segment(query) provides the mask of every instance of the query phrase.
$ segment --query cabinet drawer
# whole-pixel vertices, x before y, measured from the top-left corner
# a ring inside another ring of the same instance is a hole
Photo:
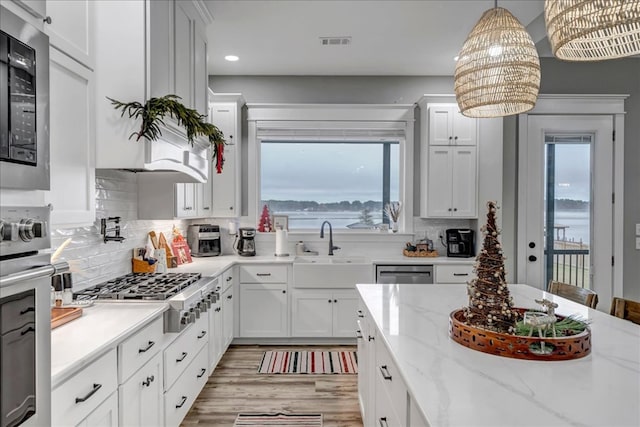
[[[407,425],[403,416],[402,419],[394,406],[392,399],[388,392],[384,379],[379,375],[374,379],[375,387],[375,397],[373,414],[374,418],[372,425],[376,427],[399,427]]]
[[[247,265],[245,266],[240,266],[240,283],[287,283],[287,266],[283,265]]]
[[[196,356],[191,364],[186,368],[184,373],[169,390],[165,393],[164,398],[165,424],[167,427],[178,426],[183,419],[209,377],[206,375],[208,362],[206,350],[201,350]]]
[[[76,425],[88,415],[113,392],[117,389],[117,364],[116,349],[112,349],[61,384],[53,390],[51,403],[52,411],[52,425],[61,426]]]
[[[389,397],[393,411],[397,414],[400,419],[400,425],[406,425],[407,389],[399,373],[399,371],[392,359],[389,352],[381,339],[376,341],[376,364],[373,375],[377,378],[376,389],[376,395],[378,395],[378,388],[381,387]],[[389,423],[390,427],[393,424]]]
[[[465,283],[471,280],[475,277],[473,270],[474,266],[470,264],[468,265],[435,265],[435,283]]]
[[[167,391],[195,357],[198,352],[208,341],[208,313],[204,314],[193,324],[183,331],[179,337],[164,350],[164,389]]]
[[[142,329],[121,343],[118,347],[118,376],[119,384],[123,383],[135,372],[155,355],[160,349],[163,332],[163,317],[158,317]]]

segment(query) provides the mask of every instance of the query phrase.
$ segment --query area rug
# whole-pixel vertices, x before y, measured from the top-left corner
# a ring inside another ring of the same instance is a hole
[[[238,415],[233,426],[244,427],[249,426],[253,427],[268,426],[308,427],[322,427],[322,414],[288,414],[278,413],[276,414],[238,414]]]
[[[262,360],[258,369],[258,373],[263,374],[357,374],[357,355],[355,351],[266,351],[263,356]]]

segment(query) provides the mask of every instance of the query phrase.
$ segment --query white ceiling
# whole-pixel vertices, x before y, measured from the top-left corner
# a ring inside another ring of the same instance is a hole
[[[265,0],[207,0],[208,5],[215,19],[208,29],[209,51],[209,73],[217,75],[453,75],[455,66],[454,60],[468,34],[485,10],[493,7],[494,2],[490,0],[408,1],[382,1],[294,0],[285,1]],[[507,8],[525,27],[531,24],[531,32],[535,43],[544,36],[544,31],[540,31],[544,0],[500,0],[497,5]],[[350,46],[321,46],[320,36],[352,36],[352,41]],[[241,59],[236,62],[224,61],[224,55],[238,55]]]

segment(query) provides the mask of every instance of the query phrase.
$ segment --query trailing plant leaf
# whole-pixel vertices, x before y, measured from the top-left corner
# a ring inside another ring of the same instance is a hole
[[[206,137],[211,145],[212,161],[216,163],[217,172],[221,174],[224,161],[223,154],[223,146],[226,142],[223,133],[214,125],[206,122],[206,116],[199,114],[196,110],[186,107],[178,100],[182,99],[176,95],[171,94],[156,98],[150,98],[144,105],[139,102],[132,102],[126,103],[107,97],[116,110],[121,110],[121,117],[127,116],[131,119],[141,119],[141,125],[139,131],[131,133],[129,139],[136,137],[136,141],[145,138],[150,141],[155,141],[162,135],[160,125],[164,126],[164,117],[168,115],[177,121],[178,125],[186,129],[188,142],[193,146],[195,139],[200,136]]]
[[[584,331],[588,326],[588,322],[576,315],[570,315],[558,321],[554,324],[557,337],[576,335]],[[531,326],[524,324],[522,320],[516,323],[516,329],[515,334],[522,336],[529,336],[530,332]],[[552,331],[550,329],[545,331],[545,337],[552,337]],[[537,328],[534,327],[534,335],[538,334]],[[532,311],[540,311],[538,310],[529,310]]]

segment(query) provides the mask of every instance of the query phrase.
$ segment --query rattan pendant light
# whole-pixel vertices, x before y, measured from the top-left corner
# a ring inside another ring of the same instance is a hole
[[[569,61],[596,61],[623,57],[640,54],[640,0],[546,0],[544,10],[548,36],[554,55],[561,59]]]
[[[535,106],[540,84],[540,64],[536,48],[531,38],[522,25],[508,10],[498,7],[497,6],[484,13],[467,38],[458,57],[454,79],[454,89],[459,107],[462,114],[469,117],[500,117],[522,113],[530,110]]]

